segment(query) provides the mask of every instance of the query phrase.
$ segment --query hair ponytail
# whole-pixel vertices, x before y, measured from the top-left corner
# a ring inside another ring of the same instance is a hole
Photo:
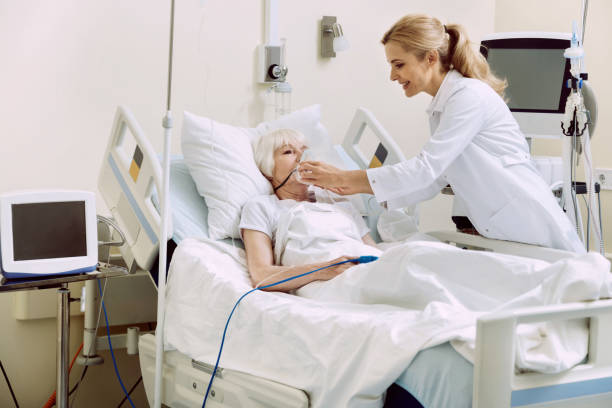
[[[449,36],[448,57],[448,68],[452,67],[461,73],[465,77],[478,79],[486,83],[503,98],[505,89],[508,82],[497,77],[492,73],[489,65],[484,56],[473,48],[470,42],[464,27],[458,24],[450,24],[445,27]]]
[[[491,71],[487,61],[479,52],[473,49],[464,27],[458,24],[443,25],[438,19],[424,15],[406,15],[396,23],[386,32],[381,41],[384,45],[390,41],[397,41],[404,50],[415,53],[418,58],[424,58],[428,51],[437,50],[441,65],[444,71],[455,69],[465,77],[478,79],[486,83],[503,98],[507,82],[495,76]]]

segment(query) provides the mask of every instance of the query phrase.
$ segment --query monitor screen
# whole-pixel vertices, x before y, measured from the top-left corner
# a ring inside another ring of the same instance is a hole
[[[569,94],[569,90],[566,86],[566,82],[569,77],[569,62],[563,56],[565,48],[569,47],[569,40],[542,38],[508,38],[502,39],[483,41],[481,49],[495,75],[506,79],[508,83],[505,93],[509,108],[514,112],[555,113],[560,113],[564,111],[566,98]]]
[[[13,253],[15,261],[77,257],[87,255],[86,223],[85,201],[68,201],[66,202],[49,202],[18,204],[12,204]]]
[[[522,109],[544,111],[554,111],[558,109],[562,91],[565,61],[563,57],[563,50],[549,49],[490,49],[488,58],[490,65],[498,76],[505,77],[508,82],[508,87],[506,91],[507,102],[510,110]]]

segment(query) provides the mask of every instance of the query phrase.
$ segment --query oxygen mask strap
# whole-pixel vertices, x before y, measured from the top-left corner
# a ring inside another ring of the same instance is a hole
[[[281,183],[281,184],[276,187],[273,188],[274,193],[275,192],[286,184],[290,178],[297,170],[297,168],[296,168],[292,170],[288,175]]]

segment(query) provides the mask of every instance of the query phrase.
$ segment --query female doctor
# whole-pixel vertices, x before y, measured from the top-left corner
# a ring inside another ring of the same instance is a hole
[[[541,177],[531,161],[527,143],[503,98],[506,83],[493,75],[484,57],[473,49],[463,27],[455,24],[445,26],[437,19],[422,15],[409,15],[402,18],[386,32],[381,41],[385,48],[386,58],[391,67],[390,79],[399,83],[408,98],[424,91],[433,97],[428,109],[431,137],[417,156],[398,164],[365,170],[343,171],[322,162],[306,162],[300,165],[300,176],[307,182],[344,194],[366,193],[373,194],[379,202],[386,202],[388,209],[402,208],[433,197],[449,183],[455,195],[455,204],[461,207],[478,232],[485,237],[533,244],[584,253],[585,249],[571,223],[559,206],[550,189]]]

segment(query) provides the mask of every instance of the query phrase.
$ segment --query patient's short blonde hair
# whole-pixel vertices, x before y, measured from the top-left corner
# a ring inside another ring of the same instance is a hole
[[[278,129],[264,135],[257,141],[254,150],[254,158],[257,165],[261,172],[268,178],[272,178],[272,174],[275,166],[274,153],[280,147],[290,144],[294,144],[300,146],[304,144],[305,139],[302,133],[293,129]]]

